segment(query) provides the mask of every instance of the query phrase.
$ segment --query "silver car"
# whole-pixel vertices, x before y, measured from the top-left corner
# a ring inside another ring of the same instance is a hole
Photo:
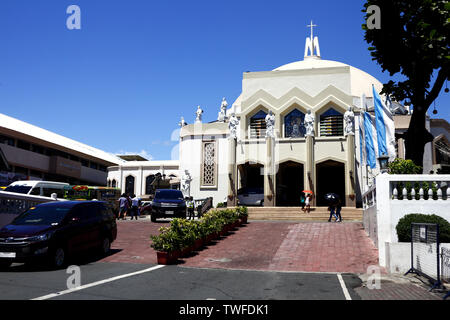
[[[251,188],[245,187],[239,190],[238,191],[238,200],[240,205],[249,206],[263,206],[264,204],[264,189],[262,188]]]

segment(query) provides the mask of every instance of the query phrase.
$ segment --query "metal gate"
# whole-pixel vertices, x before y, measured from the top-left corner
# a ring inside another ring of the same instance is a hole
[[[441,261],[439,234],[439,224],[413,223],[411,226],[411,268],[405,275],[409,273],[415,273],[428,279],[434,284],[430,290],[442,287],[440,267]]]

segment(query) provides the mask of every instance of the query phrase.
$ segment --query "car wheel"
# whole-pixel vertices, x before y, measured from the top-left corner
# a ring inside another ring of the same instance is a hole
[[[57,247],[54,251],[53,249],[51,256],[50,254],[50,266],[58,269],[64,266],[66,261],[66,253],[65,249],[61,247]]]
[[[0,270],[4,270],[8,268],[9,268],[12,263],[12,261],[8,261],[6,260],[4,261],[0,261]]]
[[[109,252],[111,248],[111,242],[109,237],[105,237],[102,241],[101,252],[103,255],[107,255]]]
[[[151,220],[152,222],[156,222],[156,217],[152,214],[151,216]]]

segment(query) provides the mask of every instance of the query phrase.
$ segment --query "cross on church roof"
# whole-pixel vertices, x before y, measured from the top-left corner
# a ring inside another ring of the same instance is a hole
[[[313,28],[318,26],[312,23],[314,22],[311,20],[311,24],[306,26],[309,28],[310,26],[311,30],[311,40],[312,40],[314,39],[313,34]]]
[[[310,57],[320,58],[320,50],[318,38],[317,35],[314,39],[313,28],[318,26],[312,23],[314,22],[311,19],[311,24],[306,26],[311,29],[311,37],[306,39],[305,52],[305,58]],[[310,55],[308,55],[308,52],[310,52]]]

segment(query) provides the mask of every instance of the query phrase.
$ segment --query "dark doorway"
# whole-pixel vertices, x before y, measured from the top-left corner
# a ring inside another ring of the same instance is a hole
[[[316,165],[317,180],[317,206],[329,206],[324,198],[326,194],[331,193],[338,194],[342,202],[342,206],[345,206],[345,165],[342,163],[334,161],[327,161]]]
[[[277,175],[277,182],[276,205],[282,207],[300,207],[300,200],[302,192],[304,189],[304,170],[303,165],[292,161],[291,161],[280,164]]]
[[[247,163],[244,165],[239,165],[239,176],[240,180],[241,188],[260,188],[264,189],[264,166],[259,164],[253,164]]]

